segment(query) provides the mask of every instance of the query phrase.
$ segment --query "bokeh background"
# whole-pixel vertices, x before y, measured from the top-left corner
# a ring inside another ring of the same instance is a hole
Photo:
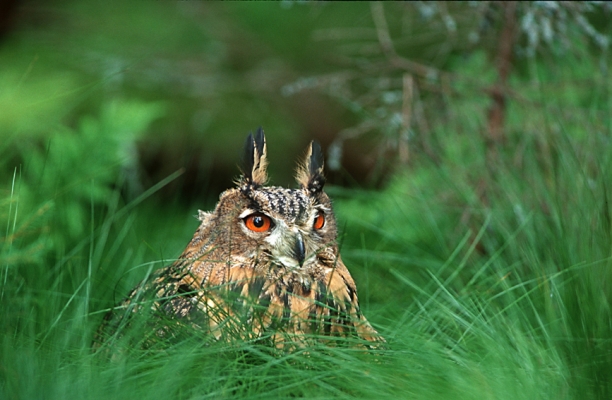
[[[0,341],[0,398],[240,397],[272,397],[541,398],[611,398],[612,338],[611,301],[612,214],[610,203],[611,154],[610,41],[612,8],[605,2],[174,2],[156,1],[118,2],[3,0],[0,4]],[[236,178],[244,137],[261,125],[267,134],[272,184],[293,185],[293,167],[312,139],[319,140],[326,154],[327,186],[340,221],[342,254],[357,283],[364,312],[390,342],[383,358],[372,359],[350,350],[305,351],[307,362],[279,354],[265,358],[246,343],[241,351],[257,355],[255,363],[227,355],[219,347],[175,350],[153,357],[140,354],[116,364],[101,364],[89,351],[92,336],[103,315],[152,269],[165,265],[179,255],[195,230],[197,209],[209,209]]]

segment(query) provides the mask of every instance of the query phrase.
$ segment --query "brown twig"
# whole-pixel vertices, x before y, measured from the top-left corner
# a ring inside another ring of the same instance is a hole
[[[383,52],[392,66],[407,70],[424,78],[429,78],[433,76],[439,76],[443,74],[443,72],[434,68],[412,61],[398,55],[393,45],[386,19],[384,13],[384,8],[382,2],[375,1],[370,3],[372,16],[376,30],[379,43]]]
[[[411,121],[413,112],[413,91],[414,81],[412,75],[406,72],[403,77],[403,90],[402,113],[402,130],[400,133],[398,140],[398,150],[400,162],[407,163],[409,159],[409,133],[411,125]]]
[[[500,36],[498,50],[495,61],[498,73],[498,83],[490,91],[490,95],[492,99],[492,104],[488,114],[488,134],[489,152],[496,153],[495,147],[499,144],[505,141],[504,124],[506,108],[507,90],[507,82],[512,66],[512,52],[515,40],[516,15],[517,1],[499,2],[504,11],[504,24]],[[495,154],[489,154],[494,158]]]

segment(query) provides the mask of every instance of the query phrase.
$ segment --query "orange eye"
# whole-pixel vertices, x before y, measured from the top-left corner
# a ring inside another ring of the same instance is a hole
[[[244,222],[247,228],[252,231],[257,232],[264,232],[269,230],[272,226],[272,222],[271,218],[263,214],[259,213],[254,213],[244,218]]]
[[[313,226],[315,230],[318,230],[322,228],[325,224],[325,217],[323,213],[319,213],[315,218],[314,221]]]

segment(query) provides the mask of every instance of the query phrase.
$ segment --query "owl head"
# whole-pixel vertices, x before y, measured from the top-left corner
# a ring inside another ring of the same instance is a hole
[[[310,145],[303,160],[298,165],[296,176],[298,188],[286,188],[274,186],[266,186],[267,178],[267,153],[266,142],[263,130],[259,128],[254,136],[249,133],[244,148],[242,170],[242,175],[236,182],[237,186],[222,193],[215,209],[212,213],[200,212],[201,228],[206,227],[208,232],[202,236],[213,238],[216,246],[231,249],[227,255],[244,261],[252,260],[259,265],[270,265],[293,272],[309,273],[325,264],[335,261],[337,229],[330,199],[324,191],[323,158],[320,145],[314,140]]]

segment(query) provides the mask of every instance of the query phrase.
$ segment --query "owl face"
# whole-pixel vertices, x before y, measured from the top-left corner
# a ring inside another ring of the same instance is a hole
[[[234,213],[233,224],[238,228],[239,232],[247,238],[256,252],[263,252],[275,264],[290,270],[306,270],[317,261],[317,255],[323,251],[334,246],[337,233],[335,220],[332,213],[331,204],[326,194],[314,197],[307,190],[299,189],[289,189],[278,187],[264,187],[251,190],[247,193],[239,193],[244,199]],[[235,201],[235,196],[228,193],[227,201]]]
[[[314,141],[310,146],[306,159],[298,168],[297,179],[300,188],[292,189],[273,186],[265,186],[266,151],[265,138],[261,129],[254,138],[249,134],[245,148],[245,163],[242,176],[237,187],[223,193],[214,214],[225,220],[220,223],[226,226],[231,226],[235,243],[242,243],[242,257],[252,259],[265,258],[274,265],[289,271],[307,273],[324,259],[330,260],[330,255],[336,252],[337,229],[330,199],[322,190],[324,184],[322,155],[319,146]]]

